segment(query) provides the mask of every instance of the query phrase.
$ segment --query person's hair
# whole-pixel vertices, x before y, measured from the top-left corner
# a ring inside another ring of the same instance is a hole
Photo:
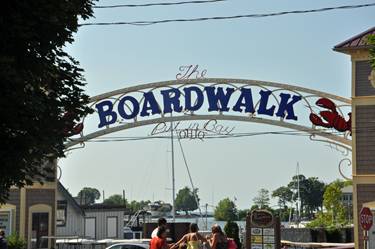
[[[5,235],[5,231],[4,230],[0,230],[0,236],[4,236]]]
[[[198,227],[197,223],[191,223],[189,227],[190,232],[192,233],[196,233],[198,229]]]
[[[220,226],[216,224],[213,226],[212,225],[212,230],[214,233],[218,233],[222,236],[225,236]]]
[[[163,238],[162,235],[167,230],[166,227],[162,226],[159,226],[158,228],[157,237],[159,238]]]
[[[158,221],[158,225],[159,227],[163,225],[164,223],[166,226],[167,222],[165,218],[159,218]]]

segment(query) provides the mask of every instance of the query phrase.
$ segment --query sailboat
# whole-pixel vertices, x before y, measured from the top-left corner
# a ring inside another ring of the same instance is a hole
[[[296,217],[294,218],[294,222],[292,219],[293,215],[292,209],[293,211],[293,202],[291,202],[290,212],[289,219],[289,224],[290,228],[301,228],[305,227],[306,224],[305,223],[301,223],[300,218],[300,188],[299,181],[299,162],[297,162],[296,173],[297,183],[297,187],[296,184],[296,179],[294,182],[294,189],[297,189],[297,199],[295,204],[296,206]],[[293,193],[292,200],[293,200],[295,193]]]

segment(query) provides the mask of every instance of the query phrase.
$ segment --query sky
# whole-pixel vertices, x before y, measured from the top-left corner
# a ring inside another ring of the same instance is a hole
[[[158,24],[143,26],[122,25],[100,26],[82,26],[74,36],[75,41],[64,49],[81,63],[87,84],[84,89],[90,97],[111,91],[141,84],[170,80],[174,80],[180,66],[199,65],[200,70],[207,69],[207,78],[233,78],[270,81],[315,89],[345,97],[351,98],[351,65],[349,56],[332,50],[334,46],[374,26],[374,7],[345,10],[335,10],[319,13],[293,14],[273,17]],[[253,204],[253,199],[261,188],[271,191],[288,184],[295,174],[298,161],[300,173],[308,177],[316,177],[327,183],[341,177],[338,168],[339,162],[345,158],[342,153],[330,148],[324,143],[311,141],[308,136],[274,135],[261,135],[249,137],[199,140],[181,140],[182,145],[194,185],[199,191],[200,204],[214,206],[224,198],[237,199],[236,204],[238,209],[250,208]],[[127,200],[144,200],[172,202],[171,144],[169,139],[146,139],[137,141],[110,142],[87,142],[84,148],[70,151],[65,158],[60,159],[58,163],[62,171],[60,181],[75,195],[84,187],[92,187],[105,192],[105,197],[125,191]],[[255,1],[243,0],[230,0],[213,3],[127,8],[94,9],[95,18],[80,23],[160,20],[269,13],[371,3],[373,1],[357,0],[324,1],[276,0]],[[176,139],[174,143],[175,161],[175,182],[176,192],[186,186],[191,186],[179,145]],[[222,125],[234,127],[236,133],[289,131],[273,126],[248,123],[222,121]],[[143,137],[149,135],[154,125],[114,133],[107,137]],[[151,3],[144,0],[98,1],[97,6]],[[85,121],[85,134],[97,131],[98,117],[95,113]],[[309,126],[307,115],[301,114],[297,124]],[[351,167],[343,166],[343,174],[351,176]],[[277,205],[277,199],[271,199],[271,205]],[[300,107],[301,113],[307,110]],[[171,0],[159,2],[177,2]]]

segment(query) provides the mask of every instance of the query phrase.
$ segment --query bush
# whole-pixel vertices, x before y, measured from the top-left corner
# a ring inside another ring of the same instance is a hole
[[[328,242],[337,243],[341,243],[342,241],[342,231],[338,228],[334,226],[331,226],[326,229],[327,241]]]
[[[352,232],[351,228],[347,228],[345,229],[346,235],[346,243],[350,243],[353,242],[351,236],[352,236]]]
[[[17,232],[15,230],[11,236],[7,237],[8,243],[7,245],[8,249],[24,249],[27,242],[23,237],[19,237]]]
[[[228,218],[226,226],[224,227],[224,231],[226,235],[228,238],[232,238],[236,244],[238,249],[241,249],[242,246],[240,242],[239,235],[239,228],[236,222],[235,222]]]

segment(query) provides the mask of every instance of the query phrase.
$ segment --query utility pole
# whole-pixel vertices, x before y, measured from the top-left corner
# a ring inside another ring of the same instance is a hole
[[[172,164],[172,188],[173,202],[172,206],[173,204],[173,223],[175,223],[175,183],[174,166],[174,154],[173,137],[173,129],[172,112],[171,114],[171,128],[170,126],[171,132],[171,142]]]
[[[206,202],[206,226],[205,226],[207,230],[207,224],[208,226],[207,219],[207,212],[208,204]]]

